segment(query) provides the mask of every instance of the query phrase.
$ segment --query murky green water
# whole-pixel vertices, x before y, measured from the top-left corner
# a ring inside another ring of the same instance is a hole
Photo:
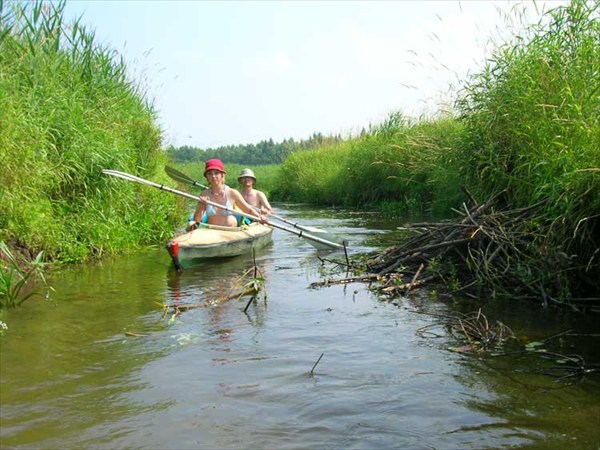
[[[438,320],[430,313],[449,314],[455,306],[445,305],[421,293],[393,304],[377,300],[362,283],[311,290],[309,284],[320,279],[317,251],[295,236],[276,229],[273,244],[255,256],[267,280],[267,301],[251,305],[244,314],[247,299],[211,304],[214,299],[226,294],[237,277],[252,265],[251,258],[241,257],[212,264],[200,264],[176,276],[164,249],[155,249],[98,264],[71,268],[52,275],[49,280],[54,289],[49,300],[32,300],[16,311],[5,311],[3,318],[10,328],[0,340],[1,448],[36,448],[175,449],[218,448],[552,448],[595,449],[600,447],[600,385],[598,375],[590,372],[580,383],[557,382],[557,377],[531,372],[541,361],[532,357],[480,359],[448,351],[456,343],[443,327],[431,327]],[[525,306],[486,305],[487,317],[497,317],[519,334],[536,340],[571,328],[581,334],[598,333],[597,320]],[[359,213],[309,211],[280,206],[277,212],[307,224],[346,234],[355,252],[365,250],[394,238],[386,233],[391,226]],[[583,355],[588,364],[599,363],[598,338],[572,336],[563,340],[563,352]],[[163,312],[161,304],[204,305],[174,317]],[[421,334],[424,327],[435,331],[435,336]],[[311,377],[308,373],[323,353]]]

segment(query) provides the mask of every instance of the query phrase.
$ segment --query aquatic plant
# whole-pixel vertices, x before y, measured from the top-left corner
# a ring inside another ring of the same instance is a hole
[[[45,264],[43,260],[43,252],[38,253],[34,260],[25,263],[25,269],[20,266],[16,258],[3,241],[0,241],[0,308],[15,308],[30,298],[36,295],[42,295],[30,287],[31,283],[38,279],[40,279],[45,282],[43,271]]]

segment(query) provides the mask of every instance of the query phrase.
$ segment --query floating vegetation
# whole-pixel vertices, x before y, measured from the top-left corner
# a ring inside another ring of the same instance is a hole
[[[162,310],[161,321],[167,320],[169,324],[173,323],[182,312],[200,308],[215,307],[233,299],[240,301],[246,297],[250,298],[243,311],[245,314],[251,303],[260,299],[266,301],[267,296],[266,289],[266,278],[256,263],[254,258],[253,265],[237,277],[225,294],[209,298],[202,302],[196,303],[155,303]],[[130,337],[138,337],[145,336],[145,333],[129,332],[125,334]]]
[[[422,337],[427,337],[438,336],[430,330],[441,325],[454,337],[458,339],[464,345],[448,348],[451,350],[460,353],[483,353],[488,352],[494,349],[501,348],[509,341],[516,339],[514,334],[511,329],[500,321],[489,322],[486,316],[479,309],[477,312],[469,314],[435,315],[441,319],[440,322],[422,327],[417,330],[417,334]]]
[[[475,356],[494,369],[513,374],[525,373],[550,377],[562,385],[582,382],[590,375],[600,373],[600,365],[587,363],[584,357],[578,354],[564,352],[566,338],[582,336],[570,330],[564,331],[540,340],[529,341],[525,338],[518,339],[508,326],[499,321],[490,321],[480,310],[468,314],[452,313],[442,314],[411,310],[411,312],[431,316],[437,320],[433,323],[419,328],[415,333],[420,337],[426,339],[450,337],[456,341],[456,345],[447,346],[447,350],[467,356]],[[500,364],[499,360],[510,358],[510,364]],[[584,335],[589,338],[600,337],[600,335]]]

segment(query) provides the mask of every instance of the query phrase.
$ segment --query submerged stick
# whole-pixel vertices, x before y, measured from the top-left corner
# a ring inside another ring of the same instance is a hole
[[[150,335],[146,333],[132,332],[127,331],[129,332],[125,332],[125,336],[132,337],[144,337]]]
[[[250,298],[250,299],[247,303],[243,311],[245,313],[246,313],[248,309],[251,304],[256,298],[256,296],[255,295]]]
[[[324,354],[325,353],[321,353],[320,357],[318,359],[313,366],[309,374],[310,377],[314,376],[314,370],[322,358]]]

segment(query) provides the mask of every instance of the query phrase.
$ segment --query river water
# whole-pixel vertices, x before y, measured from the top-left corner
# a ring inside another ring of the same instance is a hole
[[[275,229],[273,243],[254,256],[265,279],[266,297],[247,307],[248,298],[217,301],[227,295],[241,273],[254,265],[251,256],[199,264],[176,275],[163,247],[96,263],[66,268],[50,275],[48,282],[53,288],[47,299],[30,300],[16,311],[5,311],[2,319],[10,327],[0,339],[1,448],[17,449],[231,449],[426,448],[546,448],[597,449],[600,445],[600,381],[596,372],[577,380],[533,372],[540,358],[479,358],[448,350],[457,343],[444,326],[433,327],[440,317],[464,306],[442,302],[423,290],[393,303],[375,297],[363,283],[311,289],[340,253],[320,253],[297,236]],[[382,222],[378,216],[348,211],[317,211],[290,205],[277,205],[279,215],[347,236],[351,248],[350,256],[384,247],[399,238],[393,231],[398,222]],[[572,334],[598,334],[597,318],[585,318],[566,312],[546,311],[531,305],[501,305],[485,302],[487,316],[500,319],[516,333],[534,340],[572,329]],[[565,352],[581,355],[589,366],[599,363],[598,337],[565,336],[561,342]],[[175,304],[199,306],[176,315],[167,306]]]

